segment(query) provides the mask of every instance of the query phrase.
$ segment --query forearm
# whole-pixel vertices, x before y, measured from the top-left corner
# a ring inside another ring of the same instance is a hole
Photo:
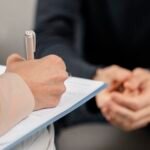
[[[33,111],[35,103],[34,100],[34,98],[30,90],[26,84],[18,75],[11,73],[6,73],[0,76],[0,135],[1,135],[5,133],[19,122],[27,116]]]

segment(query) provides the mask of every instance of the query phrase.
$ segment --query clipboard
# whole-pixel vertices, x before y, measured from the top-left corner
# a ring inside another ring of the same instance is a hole
[[[107,85],[103,82],[80,78],[74,77],[69,77],[69,79],[67,79],[65,83],[66,87],[66,91],[62,97],[57,107],[42,110],[33,112],[25,119],[18,124],[7,133],[4,136],[0,137],[0,149],[5,150],[10,150],[25,140],[32,136],[39,131],[47,127],[52,124],[56,121],[68,114],[79,107],[84,104],[92,98],[99,92],[104,89]],[[5,67],[1,66],[0,67],[0,75],[5,69]]]

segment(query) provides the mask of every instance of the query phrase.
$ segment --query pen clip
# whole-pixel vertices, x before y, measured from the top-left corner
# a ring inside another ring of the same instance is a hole
[[[33,52],[37,51],[36,50],[36,37],[35,32],[32,31],[33,40],[34,50]]]

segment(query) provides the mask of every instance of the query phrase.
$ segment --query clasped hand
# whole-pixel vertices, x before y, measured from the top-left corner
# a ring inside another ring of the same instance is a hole
[[[107,89],[100,93],[96,96],[96,101],[97,105],[101,110],[102,113],[107,120],[112,124],[126,131],[130,131],[141,128],[149,124],[150,120],[150,73],[148,70],[140,68],[135,69],[132,71],[116,66],[113,65],[104,69],[98,69],[95,78],[95,80],[102,80],[108,83],[109,85]]]

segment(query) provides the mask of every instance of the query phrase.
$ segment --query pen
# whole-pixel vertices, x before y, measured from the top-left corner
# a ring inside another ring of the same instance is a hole
[[[26,52],[27,60],[34,59],[34,53],[36,49],[36,36],[34,31],[26,31],[25,34],[25,48]]]

